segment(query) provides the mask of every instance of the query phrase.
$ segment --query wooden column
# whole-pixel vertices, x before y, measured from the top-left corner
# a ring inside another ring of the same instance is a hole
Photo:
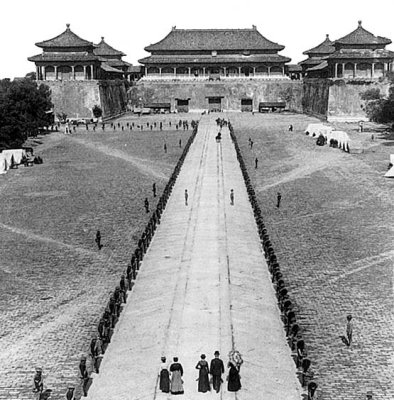
[[[241,76],[241,67],[238,67],[239,76]]]
[[[256,74],[256,67],[253,67],[253,76],[257,75]]]
[[[206,69],[207,68],[203,67],[203,75],[205,78],[206,74]]]
[[[91,78],[89,79],[93,80],[94,78],[94,74],[93,76],[94,70],[93,65],[90,65],[91,74]]]
[[[84,80],[88,79],[87,78],[87,74],[86,65],[84,65],[83,68],[84,76]]]
[[[354,78],[358,77],[357,76],[357,63],[354,63],[354,73],[353,71],[354,75]]]
[[[174,67],[174,77],[176,77],[176,71],[177,71],[176,67]]]
[[[375,63],[372,63],[371,70],[371,78],[374,78],[375,72]]]
[[[345,78],[345,63],[342,63],[342,78]]]
[[[189,79],[191,76],[191,67],[188,67]]]
[[[75,80],[75,67],[73,64],[71,67],[71,72],[72,80]]]
[[[40,67],[38,66],[36,66],[36,79],[37,81],[40,80]]]
[[[42,80],[46,80],[46,72],[45,68],[47,67],[43,66],[42,67]]]
[[[268,68],[268,76],[272,75],[271,74],[271,66],[266,67]]]
[[[335,78],[338,78],[338,63],[335,63]]]

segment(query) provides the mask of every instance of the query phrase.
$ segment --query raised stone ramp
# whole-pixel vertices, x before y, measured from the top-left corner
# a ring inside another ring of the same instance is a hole
[[[144,259],[135,286],[129,296],[101,365],[100,374],[94,377],[88,396],[89,400],[105,400],[170,399],[172,395],[161,393],[158,387],[160,357],[164,355],[170,363],[176,355],[184,368],[184,382],[185,394],[176,397],[191,400],[207,397],[246,400],[285,400],[300,399],[302,390],[296,377],[296,369],[287,344],[268,270],[261,247],[252,211],[234,148],[227,129],[223,129],[221,144],[216,143],[217,128],[212,116],[202,117],[197,136],[187,156],[153,240]],[[209,362],[215,350],[219,350],[226,366],[228,352],[233,348],[240,351],[244,360],[241,370],[242,389],[237,394],[228,392],[225,377],[221,393],[202,394],[197,392],[198,371],[194,368],[204,352]],[[230,205],[230,188],[235,191],[235,206]],[[189,193],[189,204],[185,206],[184,189]]]

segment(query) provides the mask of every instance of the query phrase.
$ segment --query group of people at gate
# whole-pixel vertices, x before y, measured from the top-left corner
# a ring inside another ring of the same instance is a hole
[[[211,391],[211,387],[218,393],[223,382],[222,375],[225,371],[224,365],[223,361],[219,358],[220,354],[219,351],[215,351],[214,356],[209,365],[205,354],[202,354],[195,368],[199,371],[197,391],[205,393]],[[170,393],[175,395],[184,393],[183,380],[183,367],[179,362],[177,357],[173,357],[173,363],[169,366],[165,357],[161,357],[160,375],[160,381],[159,386],[161,391],[165,393]],[[229,354],[229,361],[227,366],[229,370],[227,377],[227,390],[231,392],[236,392],[241,389],[240,374],[240,368],[243,362],[241,355],[238,351],[232,350]]]

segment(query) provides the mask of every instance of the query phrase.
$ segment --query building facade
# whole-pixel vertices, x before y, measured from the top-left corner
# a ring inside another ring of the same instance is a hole
[[[162,40],[145,48],[151,55],[138,61],[144,65],[144,79],[177,79],[216,80],[230,78],[286,78],[285,64],[291,60],[277,53],[285,47],[267,39],[258,32],[255,26],[250,29],[177,29],[173,27],[170,33]]]

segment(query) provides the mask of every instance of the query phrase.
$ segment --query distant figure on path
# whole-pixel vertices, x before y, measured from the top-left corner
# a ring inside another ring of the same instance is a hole
[[[95,241],[98,247],[98,250],[101,250],[102,247],[101,242],[101,234],[99,230],[97,230],[96,235]]]
[[[204,359],[206,358],[205,354],[201,354],[201,359],[197,364],[195,369],[199,369],[198,388],[198,392],[206,393],[206,392],[211,390],[209,380],[209,369],[208,362]]]
[[[291,133],[293,130],[293,126],[294,125],[290,124],[288,129]]]
[[[164,152],[167,153],[167,146],[165,142],[164,145]]]
[[[181,149],[182,146],[182,142],[180,138],[179,140],[179,146]]]
[[[258,159],[256,156],[255,161],[255,169],[259,168],[258,167]]]
[[[160,382],[159,386],[161,391],[165,393],[169,393],[170,391],[170,380],[168,368],[168,364],[166,361],[166,357],[161,357],[161,361],[162,361],[160,368]]]
[[[74,392],[75,388],[73,387],[69,387],[67,392],[66,395],[66,400],[74,400]]]
[[[149,203],[148,198],[145,198],[144,205],[146,213],[149,213]]]
[[[230,194],[230,204],[233,205],[234,205],[234,191],[235,190],[231,189]]]
[[[188,206],[188,192],[186,188],[185,191],[184,195],[185,199],[185,205]]]
[[[349,314],[347,317],[346,333],[347,337],[347,345],[350,346],[352,342],[353,326],[352,319],[352,315]]]
[[[152,188],[153,193],[153,197],[156,197],[156,185],[154,182]]]
[[[221,377],[224,372],[224,364],[222,360],[219,357],[220,353],[216,350],[214,354],[215,358],[211,360],[210,367],[210,373],[212,377],[213,390],[214,389],[218,393],[220,390],[222,379]]]
[[[253,146],[254,143],[252,139],[250,142],[250,147],[252,150]]]
[[[277,195],[277,208],[280,208],[281,199],[282,197],[280,192],[278,192]]]
[[[174,357],[173,359],[174,363],[170,365],[171,379],[171,394],[176,394],[174,395],[182,394],[184,393],[182,375],[183,377],[183,370],[182,366],[178,361],[178,357]]]
[[[34,387],[33,392],[36,393],[41,393],[43,390],[43,384],[42,369],[40,368],[36,368],[36,373],[33,380],[34,382]]]

